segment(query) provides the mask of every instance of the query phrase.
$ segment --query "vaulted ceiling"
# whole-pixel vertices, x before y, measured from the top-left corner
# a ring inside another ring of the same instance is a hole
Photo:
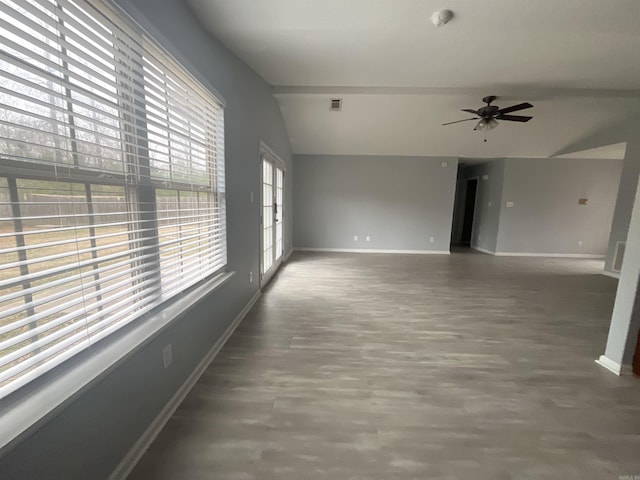
[[[448,4],[430,0],[186,0],[208,30],[273,86],[295,153],[399,155],[438,155],[466,157],[550,157],[618,123],[637,122],[640,110],[640,2],[632,0],[609,2],[602,0],[456,0]],[[526,124],[504,122],[488,134],[488,143],[473,129],[475,121],[441,127],[446,122],[470,117],[460,108],[479,108],[485,95],[497,95],[500,107],[529,100],[535,107],[525,112],[535,118]],[[441,8],[454,10],[454,19],[438,29],[428,21],[432,13]],[[597,150],[597,156],[620,156],[620,147]],[[329,110],[330,98],[344,99],[341,112]]]

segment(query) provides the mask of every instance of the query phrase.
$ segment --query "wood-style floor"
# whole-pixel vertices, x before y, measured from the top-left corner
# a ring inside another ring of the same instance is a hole
[[[630,376],[617,377],[593,362],[604,350],[617,281],[599,274],[603,263],[591,260],[509,258],[459,252],[451,255],[294,254],[256,304],[131,474],[130,480],[246,480],[354,480],[457,479],[461,480],[546,479],[552,480],[640,478],[640,379]]]

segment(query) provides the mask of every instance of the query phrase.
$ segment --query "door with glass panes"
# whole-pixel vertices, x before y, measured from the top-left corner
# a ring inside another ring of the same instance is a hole
[[[284,210],[283,206],[284,174],[283,163],[271,152],[264,148],[261,153],[262,181],[262,220],[261,285],[265,285],[283,261],[283,236]]]

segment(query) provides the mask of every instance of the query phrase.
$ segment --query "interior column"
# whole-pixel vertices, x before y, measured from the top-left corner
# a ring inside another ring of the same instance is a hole
[[[611,229],[605,267],[606,272],[613,273],[613,266],[617,243],[625,241],[629,228],[635,193],[638,186],[640,171],[640,140],[631,139],[627,143],[625,156],[612,224]]]
[[[638,332],[640,328],[640,297],[638,289],[640,282],[640,181],[636,190],[627,238],[626,248],[617,291],[605,353],[596,361],[601,365],[619,375],[631,370],[631,366],[638,339]]]

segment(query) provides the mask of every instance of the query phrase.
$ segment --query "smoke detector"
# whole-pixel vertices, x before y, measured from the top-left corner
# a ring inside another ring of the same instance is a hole
[[[440,27],[446,24],[452,19],[454,15],[452,11],[447,9],[443,9],[445,10],[440,10],[434,13],[431,17],[431,21],[436,27]]]

